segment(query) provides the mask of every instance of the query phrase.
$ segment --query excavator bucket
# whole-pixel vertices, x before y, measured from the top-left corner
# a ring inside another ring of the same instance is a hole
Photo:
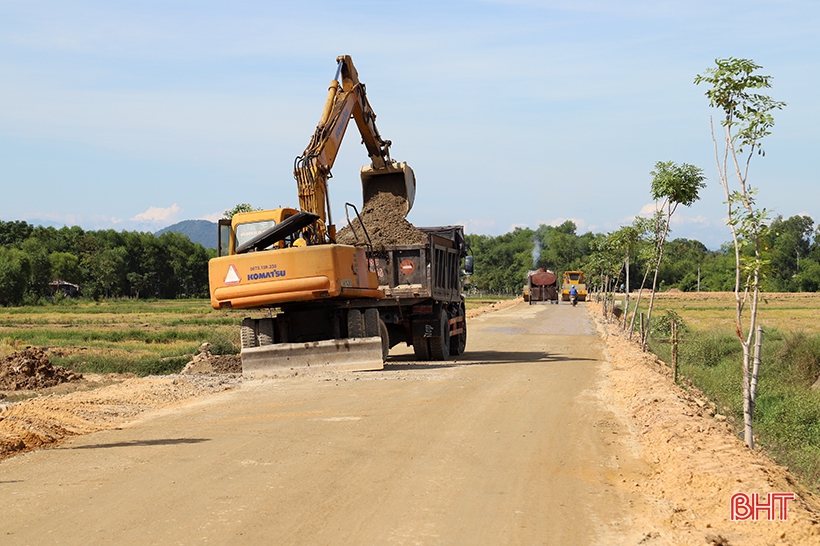
[[[242,349],[241,354],[243,373],[250,376],[275,375],[292,369],[322,371],[362,371],[383,369],[383,352],[382,339],[378,337],[369,337],[298,343],[280,343]]]
[[[412,169],[404,162],[400,163],[393,161],[383,169],[375,169],[371,166],[362,167],[360,174],[362,183],[364,204],[381,192],[387,192],[403,198],[406,203],[405,216],[411,209],[414,202],[416,186],[415,177]]]

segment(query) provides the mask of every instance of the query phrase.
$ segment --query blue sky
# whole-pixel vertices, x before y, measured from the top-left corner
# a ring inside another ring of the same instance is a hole
[[[687,162],[703,168],[710,179],[699,204],[679,211],[671,236],[697,238],[713,249],[730,239],[710,135],[708,101],[692,79],[720,57],[753,58],[774,80],[770,95],[787,103],[765,144],[766,156],[752,160],[750,182],[759,188],[758,203],[785,217],[805,213],[820,221],[820,191],[813,156],[819,144],[820,4],[809,0],[726,1],[419,1],[277,2],[0,0],[0,219],[153,231],[184,219],[214,218],[240,201],[266,208],[297,205],[292,160],[304,150],[319,118],[337,54],[351,54],[367,90],[383,137],[393,141],[392,156],[413,166],[418,180],[417,199],[408,219],[419,226],[463,223],[469,232],[498,235],[515,227],[576,221],[580,231],[612,231],[651,207],[649,174],[657,161]],[[335,164],[330,188],[334,219],[340,224],[345,202],[361,203],[358,170],[368,159],[353,126]]]

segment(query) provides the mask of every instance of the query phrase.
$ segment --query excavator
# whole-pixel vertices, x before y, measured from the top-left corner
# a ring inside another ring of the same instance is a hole
[[[416,186],[414,173],[408,165],[391,159],[389,151],[392,142],[382,138],[376,126],[376,117],[350,56],[338,56],[335,76],[330,84],[320,120],[306,149],[294,162],[294,175],[298,189],[299,209],[286,208],[238,213],[219,222],[219,256],[208,263],[211,304],[214,309],[266,309],[268,316],[262,319],[244,319],[241,329],[243,372],[264,373],[283,367],[331,366],[342,370],[381,369],[389,346],[387,328],[371,303],[384,297],[373,261],[365,247],[337,244],[328,191],[328,181],[350,119],[354,119],[370,159],[370,165],[362,168],[360,174],[365,203],[379,191],[389,191],[403,198],[408,213],[414,203]]]

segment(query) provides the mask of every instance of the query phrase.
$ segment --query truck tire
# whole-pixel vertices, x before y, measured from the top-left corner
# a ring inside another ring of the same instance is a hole
[[[249,318],[244,318],[241,324],[240,330],[241,346],[243,349],[248,348],[252,348],[257,346],[257,342],[253,319]]]
[[[459,307],[459,311],[458,316],[461,317],[461,324],[462,332],[450,338],[450,348],[449,352],[451,356],[459,356],[463,354],[466,348],[467,332],[466,320],[464,307]]]
[[[438,361],[445,360],[450,356],[449,316],[446,310],[442,309],[439,321],[439,335],[434,337],[428,338],[431,359]]]
[[[272,345],[274,342],[274,324],[272,318],[266,318],[258,320],[258,342],[259,346],[263,346]]]
[[[418,360],[423,361],[427,361],[431,360],[428,341],[431,338],[419,337],[414,337],[412,343],[415,356]]]
[[[380,337],[380,326],[381,322],[378,311],[376,308],[365,309],[364,316],[364,337]]]
[[[348,311],[347,320],[348,338],[360,338],[364,337],[364,323],[361,311],[357,309],[352,309]]]

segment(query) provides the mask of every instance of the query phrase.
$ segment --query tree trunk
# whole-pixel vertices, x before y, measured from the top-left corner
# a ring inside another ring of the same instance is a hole
[[[752,414],[751,398],[750,393],[750,349],[748,343],[742,343],[743,351],[743,402],[744,424],[744,440],[746,444],[750,449],[754,449]]]
[[[651,267],[652,266],[648,265],[640,287],[637,301],[635,305],[630,323],[630,329],[628,339],[631,340],[634,329],[635,322],[641,299],[643,289]]]
[[[749,402],[751,417],[754,415],[756,400],[756,393],[758,384],[758,380],[761,361],[762,336],[763,332],[762,327],[758,324],[756,331],[752,370],[750,383]],[[750,434],[747,438],[747,444],[750,448],[754,449],[753,433],[752,429]],[[751,439],[751,444],[749,443]]]
[[[629,283],[630,279],[629,274],[629,249],[627,248],[626,252],[625,267],[626,271],[625,276],[625,280],[624,299],[623,319],[622,329],[626,329],[627,320],[629,308],[629,295],[630,287]]]

